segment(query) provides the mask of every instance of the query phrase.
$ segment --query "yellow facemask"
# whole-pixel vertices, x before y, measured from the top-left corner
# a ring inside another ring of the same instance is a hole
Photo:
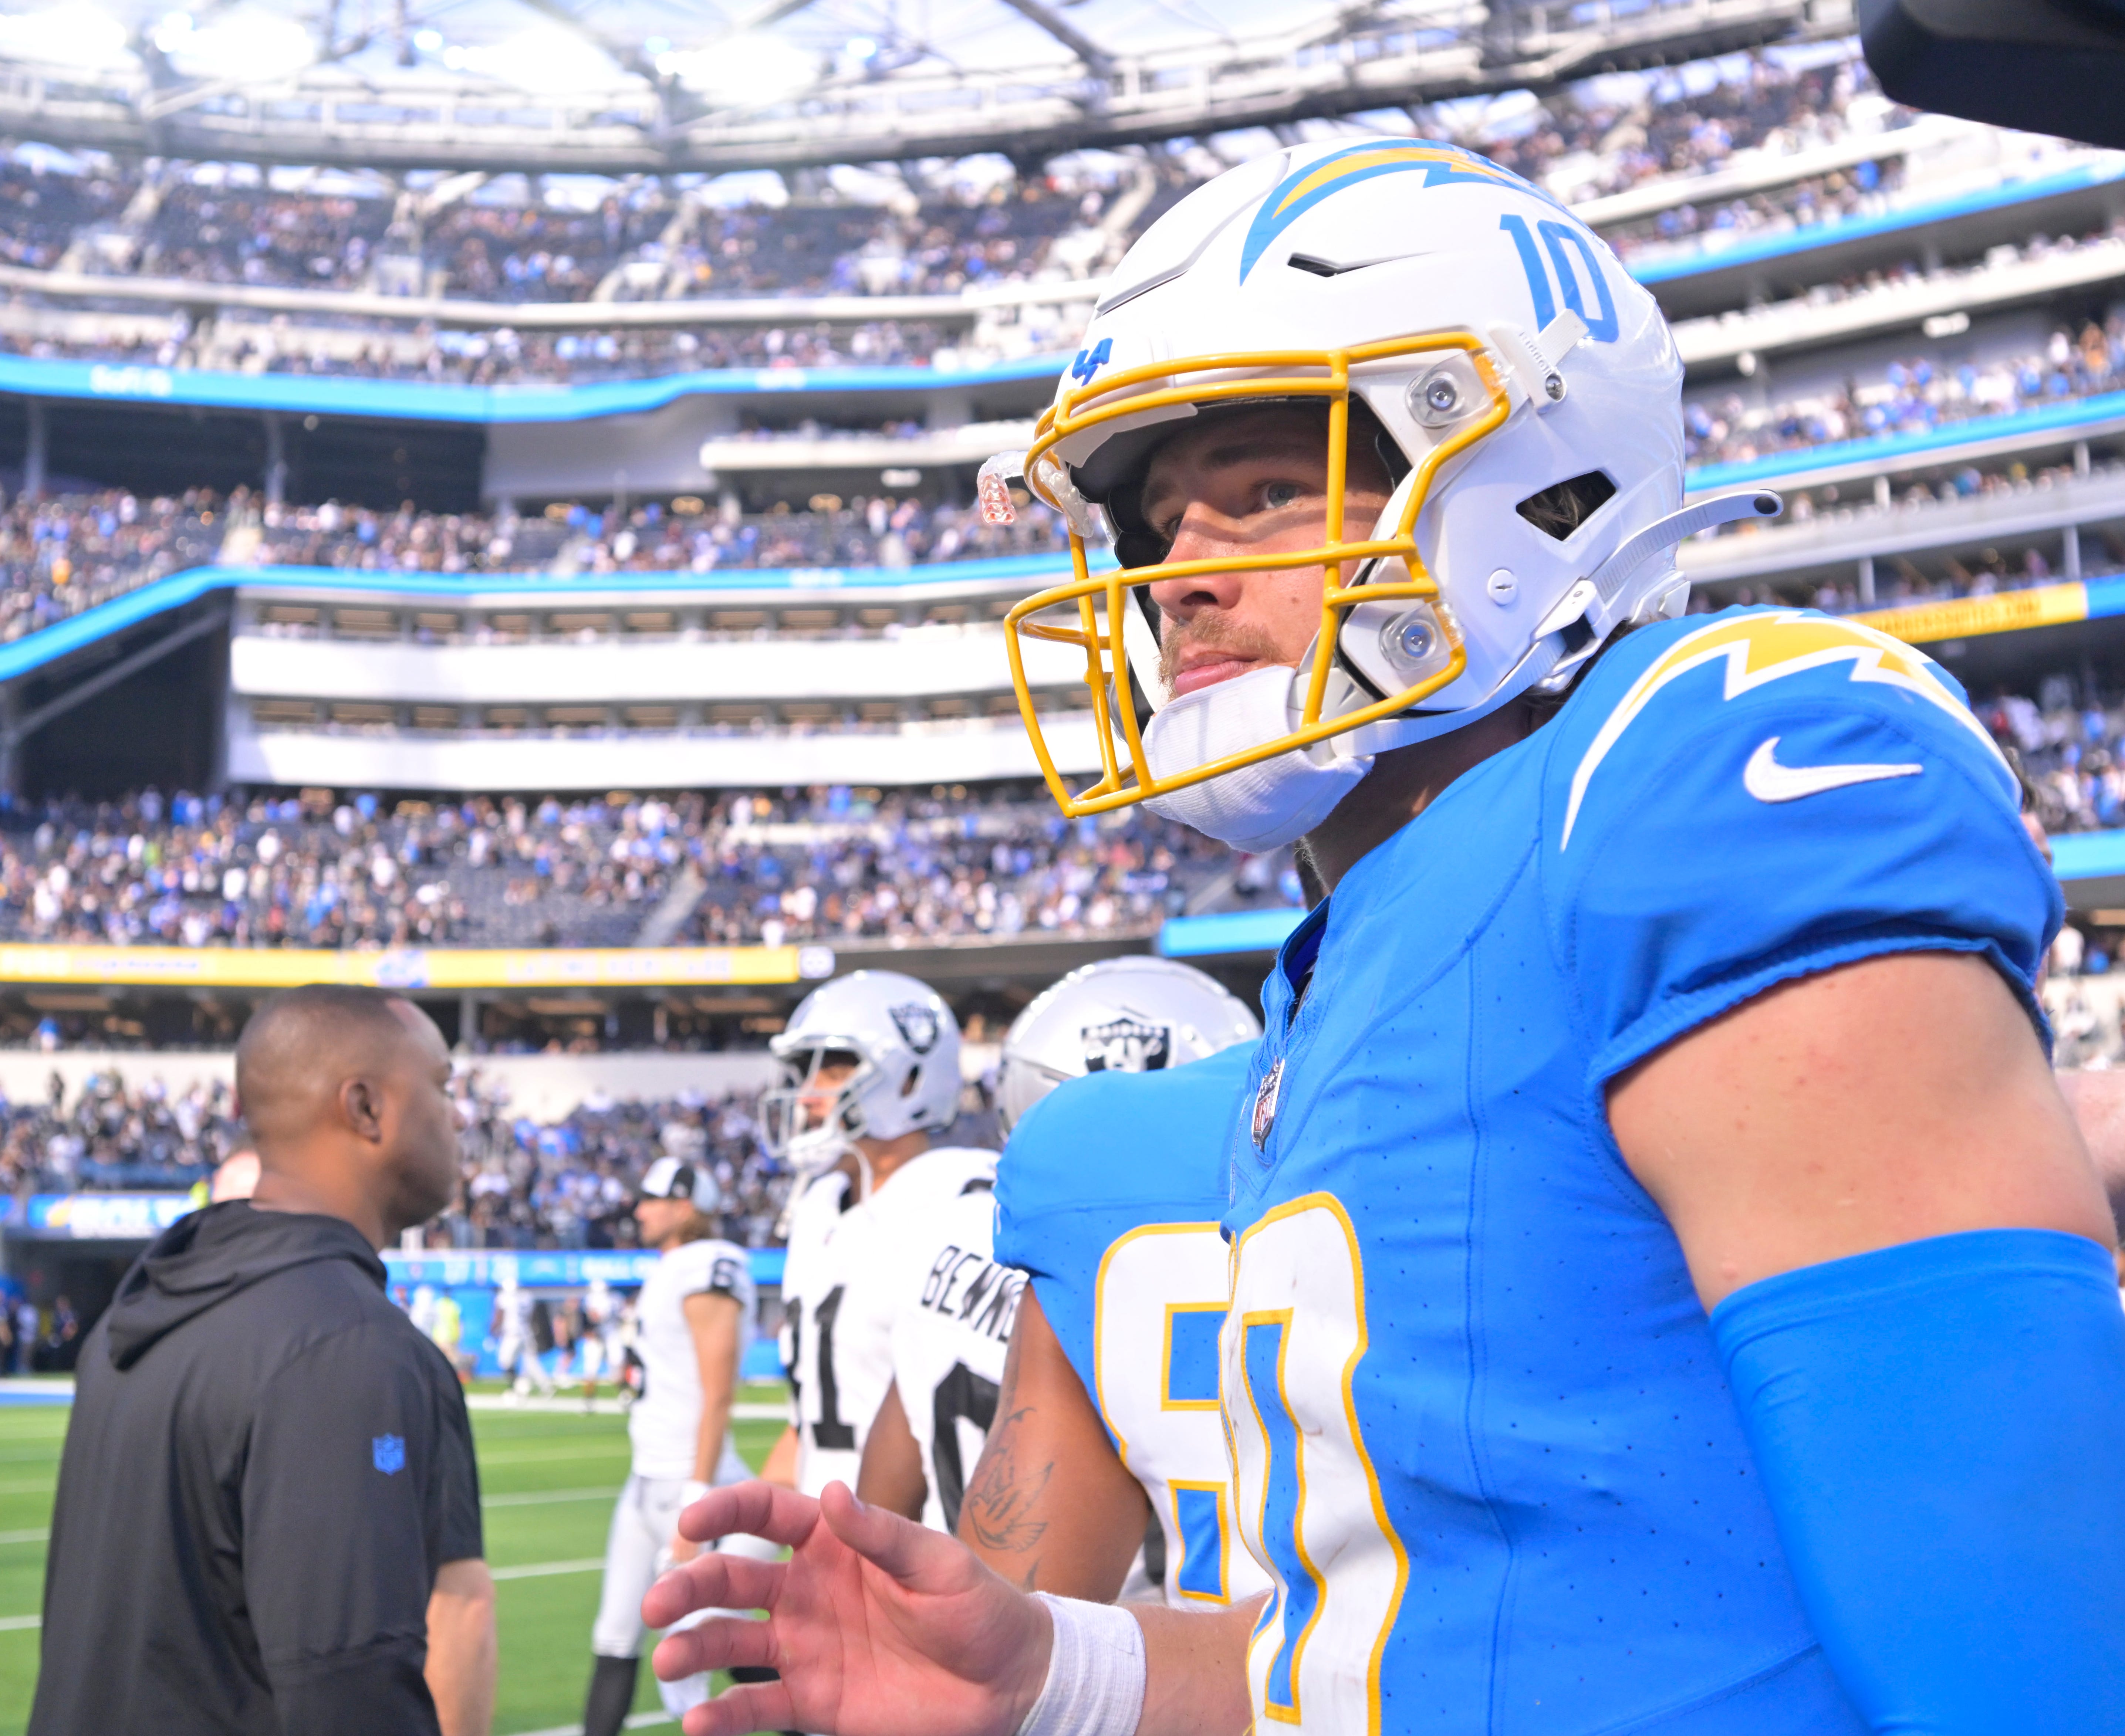
[[[1233,353],[1142,365],[1063,393],[1040,418],[1024,463],[1026,487],[1069,520],[1073,577],[1015,604],[1003,620],[1011,673],[1020,711],[1044,779],[1065,816],[1087,816],[1161,795],[1406,711],[1448,685],[1468,666],[1458,630],[1416,548],[1415,528],[1442,466],[1505,424],[1513,400],[1482,338],[1465,330],[1448,330],[1339,349]],[[1322,543],[1296,552],[1222,557],[1091,573],[1081,505],[1057,447],[1091,430],[1161,408],[1292,398],[1324,400],[1328,410],[1326,508]],[[1130,688],[1124,632],[1128,612],[1138,605],[1124,593],[1157,582],[1209,573],[1284,571],[1316,567],[1322,570],[1321,611],[1298,725],[1288,733],[1179,773],[1160,778],[1149,765]],[[1432,351],[1464,355],[1487,399],[1477,411],[1461,408],[1397,491],[1402,505],[1392,533],[1354,542],[1342,538],[1353,371]],[[1415,685],[1359,708],[1322,716],[1345,612],[1360,604],[1403,601],[1430,603],[1450,655]],[[1028,637],[1081,647],[1103,769],[1098,780],[1073,793],[1056,768],[1026,676],[1023,642]],[[1406,577],[1346,585],[1345,569],[1377,561],[1400,561]],[[1058,608],[1067,612],[1061,621],[1036,619]]]

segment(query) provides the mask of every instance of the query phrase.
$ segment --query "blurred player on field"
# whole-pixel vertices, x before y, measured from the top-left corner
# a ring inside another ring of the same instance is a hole
[[[584,1405],[587,1414],[595,1404],[598,1382],[610,1365],[609,1338],[612,1324],[612,1300],[609,1287],[604,1279],[592,1279],[579,1306],[582,1324],[578,1334],[577,1374],[582,1384]]]
[[[943,1213],[971,1189],[987,1203],[993,1178],[994,1153],[931,1145],[955,1117],[961,1090],[959,1028],[948,1006],[922,982],[895,972],[859,972],[823,986],[803,1003],[772,1047],[790,1076],[761,1101],[768,1146],[804,1179],[790,1209],[782,1349],[792,1388],[792,1425],[771,1453],[762,1475],[814,1494],[835,1480],[855,1487],[864,1442],[893,1379],[891,1338],[899,1274],[939,1225]]]
[[[644,1244],[661,1256],[640,1291],[638,1351],[644,1372],[643,1394],[629,1414],[632,1468],[615,1509],[608,1539],[601,1597],[592,1635],[594,1661],[584,1716],[585,1736],[615,1736],[633,1705],[643,1633],[640,1599],[658,1572],[698,1551],[676,1531],[679,1511],[715,1484],[740,1481],[750,1475],[736,1452],[728,1424],[737,1372],[753,1315],[754,1293],[746,1250],[712,1235],[708,1212],[718,1203],[718,1185],[709,1172],[667,1157],[653,1163],[643,1179],[635,1211]],[[676,1716],[707,1697],[707,1677],[702,1675],[659,1685],[667,1709]]]

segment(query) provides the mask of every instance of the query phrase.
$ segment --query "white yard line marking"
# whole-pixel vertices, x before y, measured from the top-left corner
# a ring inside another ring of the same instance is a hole
[[[0,1617],[0,1632],[31,1630],[41,1628],[41,1614],[4,1617]]]
[[[569,1574],[601,1570],[605,1564],[604,1559],[600,1557],[490,1569],[491,1577],[496,1581]]]
[[[584,1447],[568,1447],[555,1451],[538,1451],[478,1454],[478,1463],[483,1468],[494,1465],[545,1463],[628,1456],[630,1446],[623,1439]]]
[[[594,1488],[503,1494],[484,1497],[482,1503],[484,1508],[511,1507],[613,1499],[620,1494],[621,1485]]]
[[[49,1541],[49,1529],[35,1529],[0,1532],[0,1545],[19,1544]]]
[[[625,1414],[625,1409],[615,1400],[601,1398],[587,1411],[580,1397],[536,1395],[516,1398],[498,1394],[472,1394],[466,1398],[469,1410],[483,1414],[536,1415],[547,1414],[615,1416]],[[789,1413],[787,1403],[766,1402],[737,1402],[732,1406],[731,1416],[740,1421],[787,1421]]]

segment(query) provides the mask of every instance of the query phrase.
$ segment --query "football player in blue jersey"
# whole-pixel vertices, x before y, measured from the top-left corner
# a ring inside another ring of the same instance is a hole
[[[688,1715],[690,1736],[796,1722],[853,1736],[1156,1736],[1256,1731],[1997,1735],[2116,1728],[2125,1668],[2125,1345],[2104,1199],[2051,1072],[2033,981],[2061,902],[2017,816],[2014,778],[1943,670],[1883,633],[1793,609],[1684,616],[1679,539],[1777,506],[1757,495],[1682,506],[1676,351],[1655,304],[1594,235],[1534,187],[1453,146],[1380,141],[1296,147],[1209,182],[1154,225],[1124,262],[1023,461],[1026,484],[1070,520],[1079,576],[1011,610],[1010,644],[1025,633],[1079,645],[1113,745],[1103,777],[1058,799],[1075,816],[1138,802],[1249,849],[1300,838],[1329,893],[1282,949],[1227,1159],[1232,1290],[1219,1352],[1242,1538],[1273,1581],[1266,1600],[1208,1614],[1024,1595],[954,1543],[828,1489],[817,1502],[755,1484],[709,1495],[682,1520],[690,1536],[748,1530],[794,1548],[786,1564],[700,1560],[652,1588],[652,1625],[700,1606],[766,1607],[765,1623],[711,1622],[659,1649],[660,1674],[738,1662],[781,1673]],[[1114,528],[1117,571],[1090,572],[1095,505]]]
[[[1019,1306],[996,1418],[959,1514],[958,1534],[990,1565],[1025,1588],[1106,1601],[1128,1591],[1131,1564],[1155,1520],[1160,1560],[1152,1577],[1172,1606],[1209,1608],[1250,1598],[1268,1583],[1237,1541],[1218,1399],[1218,1338],[1228,1285],[1218,1221],[1224,1209],[1225,1134],[1260,1026],[1246,1006],[1205,973],[1171,959],[1124,956],[1074,971],[1026,1006],[1006,1036],[998,1075],[997,1107],[1009,1136],[997,1172],[997,1257],[1030,1273],[1031,1293]]]

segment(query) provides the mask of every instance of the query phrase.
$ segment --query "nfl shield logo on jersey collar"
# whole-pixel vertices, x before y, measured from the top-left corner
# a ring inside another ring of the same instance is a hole
[[[406,1461],[406,1446],[403,1437],[387,1433],[372,1439],[372,1462],[377,1470],[387,1475],[394,1475],[404,1467]]]
[[[1258,1150],[1263,1148],[1274,1127],[1277,1110],[1284,1061],[1280,1056],[1270,1067],[1264,1075],[1256,1093],[1251,1120],[1251,1141]]]

